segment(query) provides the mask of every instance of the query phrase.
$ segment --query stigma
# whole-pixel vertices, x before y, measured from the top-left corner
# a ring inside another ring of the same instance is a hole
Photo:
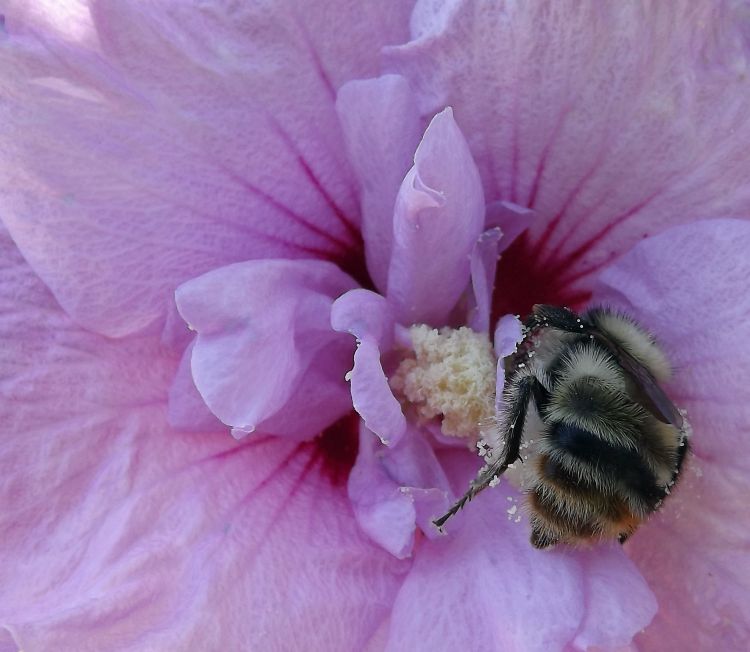
[[[390,380],[391,387],[406,407],[411,406],[421,420],[429,420],[437,417],[441,419],[441,431],[446,435],[477,440],[481,429],[494,418],[494,402],[497,360],[487,335],[478,333],[467,327],[434,329],[424,324],[412,325],[409,331],[413,350],[400,364]]]

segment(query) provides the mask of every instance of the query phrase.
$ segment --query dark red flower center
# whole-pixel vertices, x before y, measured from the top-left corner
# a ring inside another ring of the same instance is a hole
[[[337,486],[344,485],[347,481],[351,470],[356,460],[358,449],[360,416],[353,410],[329,426],[312,442],[315,447],[315,455],[320,459],[322,474],[330,480],[333,485]]]
[[[498,264],[495,280],[495,292],[493,297],[492,316],[493,325],[502,315],[510,313],[519,315],[523,318],[530,314],[533,305],[539,303],[567,306],[575,310],[581,309],[591,297],[590,291],[574,288],[567,282],[558,262],[553,259],[541,262],[527,235],[523,233],[503,254]]]

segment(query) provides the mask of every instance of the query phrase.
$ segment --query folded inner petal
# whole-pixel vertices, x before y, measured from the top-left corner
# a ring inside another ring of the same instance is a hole
[[[406,431],[406,420],[399,403],[391,391],[381,360],[381,354],[387,352],[394,340],[395,323],[392,309],[382,296],[368,290],[356,289],[345,294],[335,301],[331,311],[331,324],[335,330],[352,334],[357,338],[353,369],[346,375],[351,385],[351,400],[355,410],[360,414],[368,429],[379,437],[381,441],[390,445],[396,444]]]
[[[468,324],[475,332],[489,333],[492,301],[496,268],[498,259],[499,242],[504,235],[498,227],[484,232],[480,236],[470,255],[470,266],[473,306],[469,311]]]
[[[348,479],[348,493],[357,522],[367,536],[395,557],[401,559],[411,556],[414,542],[416,512],[413,500],[401,490],[400,484],[388,474],[377,454],[379,444],[376,436],[363,425],[360,436],[358,457]]]
[[[170,425],[177,430],[183,430],[195,432],[222,431],[226,432],[227,428],[210,410],[195,385],[192,373],[191,364],[194,342],[192,342],[183,353],[173,381],[169,389],[168,418]]]
[[[359,454],[348,480],[349,495],[359,524],[370,538],[398,558],[410,557],[414,550],[416,527],[429,539],[440,535],[431,521],[447,509],[450,486],[443,470],[429,442],[418,428],[410,426],[402,439],[395,445],[385,448],[363,424],[361,428]]]
[[[354,281],[331,263],[320,261],[263,260],[240,263],[215,270],[181,286],[176,294],[179,311],[188,324],[198,333],[192,355],[192,368],[195,384],[212,412],[238,434],[258,431],[310,438],[350,409],[344,377],[353,346],[348,337],[331,330],[330,309],[335,298],[355,286]],[[293,420],[286,406],[308,417]]]
[[[425,322],[435,326],[444,326],[448,315],[467,286],[470,278],[469,256],[482,230],[484,219],[484,201],[479,177],[464,137],[456,124],[451,109],[446,109],[433,118],[415,154],[414,165],[404,180],[398,194],[393,222],[393,246],[388,277],[387,298],[394,308],[398,320],[406,324]]]

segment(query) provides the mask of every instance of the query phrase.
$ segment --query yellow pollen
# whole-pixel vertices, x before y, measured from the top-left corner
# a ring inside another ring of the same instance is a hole
[[[442,415],[442,432],[446,435],[477,438],[480,428],[494,418],[494,399],[496,379],[496,360],[492,346],[487,336],[476,332],[467,327],[456,329],[444,328],[439,331],[426,325],[413,325],[410,330],[414,356],[403,360],[390,380],[392,389],[414,406],[419,416],[427,420]]]

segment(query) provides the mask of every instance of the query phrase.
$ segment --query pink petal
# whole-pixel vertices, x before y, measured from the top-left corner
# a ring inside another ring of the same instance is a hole
[[[348,483],[349,495],[359,524],[368,536],[396,557],[403,558],[412,555],[415,540],[414,533],[417,526],[429,539],[440,535],[432,523],[433,519],[445,512],[449,505],[448,501],[449,483],[431,446],[418,429],[410,427],[398,444],[390,447],[383,447],[365,426],[361,428],[359,453]]]
[[[503,235],[499,228],[494,228],[482,233],[473,248],[470,257],[470,268],[474,308],[469,317],[468,324],[474,331],[489,333],[490,316],[495,275],[498,258],[499,241]]]
[[[528,542],[529,531],[525,519],[518,522],[506,512],[514,506],[519,494],[504,484],[479,496],[446,527],[448,534],[434,541],[424,541],[415,557],[414,564],[396,599],[391,622],[388,650],[521,650],[525,652],[562,650],[579,636],[581,642],[626,641],[649,621],[654,612],[644,607],[653,599],[645,584],[620,550],[610,550],[571,554],[565,550],[541,552],[534,549]],[[476,469],[476,461],[469,454],[452,452],[443,456],[453,479],[461,478],[460,487]],[[610,574],[621,579],[627,592],[616,586],[607,586],[588,572],[605,564]],[[588,604],[587,597],[618,605],[618,612]],[[603,619],[594,625],[588,623],[595,615]]]
[[[406,419],[397,400],[391,390],[381,362],[381,350],[387,352],[394,340],[394,320],[391,308],[383,297],[371,291],[356,289],[345,294],[334,302],[331,313],[331,324],[335,330],[350,333],[357,338],[357,349],[354,356],[354,365],[347,377],[351,383],[351,399],[354,409],[360,414],[368,429],[377,435],[384,444],[395,445],[406,431]]]
[[[12,35],[37,32],[42,30],[56,33],[73,41],[90,43],[95,39],[93,25],[87,0],[67,0],[63,3],[56,0],[3,0],[1,9],[5,19],[5,30]]]
[[[350,373],[352,405],[370,430],[376,434],[385,445],[396,445],[406,431],[406,420],[399,403],[393,395],[382,367],[379,349],[373,338],[367,337],[358,344],[354,357],[354,366]]]
[[[261,432],[306,438],[316,434],[351,409],[344,379],[352,349],[349,339],[330,329],[330,311],[333,299],[354,287],[354,281],[330,262],[266,260],[239,263],[212,271],[181,286],[176,293],[178,309],[185,320],[198,334],[192,354],[192,370],[196,386],[213,413],[239,433]]]
[[[750,224],[737,220],[712,220],[677,228],[643,242],[605,273],[594,297],[621,307],[649,327],[662,342],[676,370],[668,391],[678,406],[686,408],[694,433],[690,442],[694,453],[680,482],[658,516],[641,529],[626,547],[658,597],[660,610],[656,620],[640,640],[641,649],[660,650],[668,640],[674,649],[700,649],[745,650],[750,633],[750,567],[746,562],[746,552],[750,544],[750,527],[746,497],[750,492],[750,463],[742,451],[750,431],[747,391],[750,380],[750,297],[746,288],[750,272]]]
[[[657,613],[657,601],[635,564],[625,557],[622,550],[618,544],[596,546],[593,550],[573,551],[568,553],[580,562],[584,580],[583,591],[586,607],[584,619],[573,641],[573,646],[580,650],[598,649],[615,650],[628,646],[631,642],[634,634],[648,625]]]
[[[513,315],[504,315],[498,321],[495,329],[494,338],[494,348],[497,359],[495,406],[497,411],[502,410],[502,393],[505,381],[505,358],[515,352],[519,343],[523,338],[523,326],[519,319]]]
[[[270,438],[240,444],[225,436],[171,432],[166,422],[166,392],[177,361],[166,355],[155,337],[140,337],[114,341],[80,330],[67,318],[5,238],[0,238],[0,336],[5,344],[0,359],[3,400],[0,404],[0,490],[3,507],[0,519],[0,644],[30,651],[41,650],[269,650],[293,647],[302,639],[309,650],[365,649],[388,615],[393,597],[408,566],[367,542],[352,517],[344,489],[331,484],[322,472],[326,459],[317,444]]]
[[[414,98],[407,81],[401,76],[387,75],[376,79],[351,81],[340,89],[336,101],[337,112],[341,121],[348,152],[362,189],[362,226],[368,270],[377,288],[385,293],[393,239],[393,213],[397,193],[405,175],[413,163],[413,157],[422,133],[422,129]]]
[[[507,201],[495,201],[487,205],[485,223],[488,228],[499,227],[502,233],[499,250],[500,254],[504,251],[525,231],[529,228],[535,215],[535,211]]]
[[[523,338],[523,325],[517,316],[511,315],[503,315],[497,322],[494,334],[494,348],[496,356],[501,359],[510,355],[516,351],[518,345]]]
[[[168,415],[169,424],[175,429],[196,432],[220,431],[225,433],[227,428],[209,409],[195,385],[191,368],[191,364],[194,342],[184,352],[174,379],[169,390]]]
[[[336,88],[352,77],[375,74],[381,45],[404,40],[410,6],[405,2],[384,13],[378,1],[323,0],[312,13],[300,1],[273,3],[206,2],[198,10],[181,2],[138,3],[96,2],[92,11],[99,51],[49,36],[42,41],[30,35],[8,38],[0,51],[1,89],[5,109],[0,131],[3,154],[0,183],[4,189],[2,218],[28,259],[69,313],[89,328],[111,336],[122,336],[160,322],[176,285],[220,265],[262,256],[323,257],[348,265],[361,259],[356,181],[349,167],[334,105]]]
[[[415,164],[402,183],[396,202],[393,249],[389,272],[387,298],[394,307],[398,320],[406,324],[425,322],[436,326],[443,325],[449,313],[468,284],[470,279],[469,256],[482,229],[484,218],[484,203],[479,177],[463,136],[457,127],[451,109],[446,109],[432,120],[415,154]]]
[[[373,338],[379,347],[385,350],[390,349],[394,342],[394,335],[395,319],[391,308],[383,296],[369,290],[359,288],[350,291],[338,298],[334,303],[331,310],[331,324],[334,330],[349,333],[359,340],[369,337]]]
[[[377,455],[379,444],[373,433],[363,426],[360,435],[358,457],[349,477],[348,492],[357,521],[363,532],[392,555],[400,559],[410,556],[413,548],[416,516],[414,501],[402,491],[398,483],[389,476]]]
[[[387,474],[415,504],[415,523],[426,537],[433,538],[441,535],[431,522],[448,510],[451,489],[448,479],[423,429],[410,424],[404,437],[398,444],[381,451],[380,461]]]
[[[516,294],[510,288],[499,312],[525,312],[534,301],[581,305],[588,297],[597,272],[645,236],[710,215],[747,215],[750,211],[750,157],[746,156],[750,133],[750,87],[747,83],[749,17],[744,3],[698,0],[687,5],[673,2],[631,3],[511,3],[421,0],[414,12],[411,44],[388,49],[387,68],[408,78],[426,116],[451,105],[479,168],[487,201],[505,200],[534,209],[538,216],[527,237],[522,237],[499,266],[500,287],[524,284]],[[469,43],[471,56],[463,56]]]

